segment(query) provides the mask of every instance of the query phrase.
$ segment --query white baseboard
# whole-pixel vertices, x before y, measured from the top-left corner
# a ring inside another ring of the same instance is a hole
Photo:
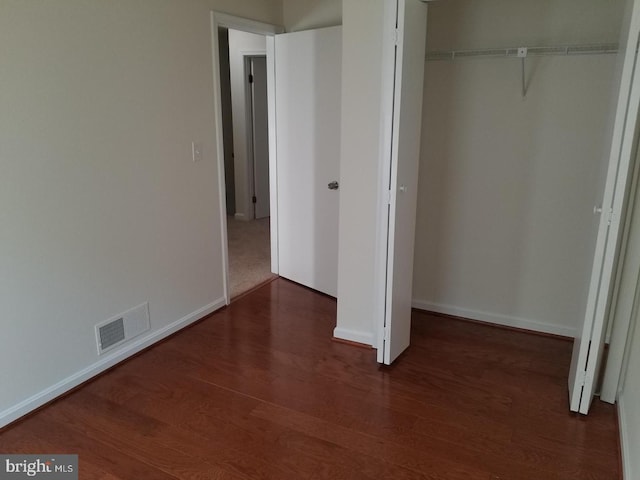
[[[568,327],[545,323],[533,320],[493,313],[474,310],[448,305],[433,303],[421,300],[413,299],[412,304],[413,308],[449,315],[462,317],[484,322],[523,329],[575,338],[576,332],[575,328]]]
[[[336,327],[333,333],[334,337],[340,339],[358,343],[373,346],[373,333],[369,332],[365,332],[347,329],[341,328]]]
[[[624,402],[623,397],[619,397],[617,404],[620,438],[621,452],[622,458],[623,480],[631,480],[635,478],[632,474],[631,459],[631,455],[629,443],[628,424],[626,420]]]
[[[0,428],[5,426],[99,374],[135,354],[226,305],[223,297],[158,330],[137,338],[130,343],[126,343],[119,349],[101,358],[96,362],[68,377],[0,413]]]

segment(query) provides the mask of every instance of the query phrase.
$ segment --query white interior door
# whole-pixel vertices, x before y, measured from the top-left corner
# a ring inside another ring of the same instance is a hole
[[[279,275],[334,297],[337,293],[338,226],[339,193],[337,189],[329,189],[328,184],[338,180],[341,113],[341,26],[277,35],[275,39],[275,69],[278,231]]]
[[[391,36],[395,46],[395,65],[394,69],[392,121],[389,170],[389,194],[385,323],[383,333],[383,348],[378,350],[378,360],[390,365],[410,344],[412,286],[414,241],[417,201],[417,186],[421,130],[423,86],[427,21],[427,5],[419,0],[397,0],[397,16],[393,15],[396,31]]]
[[[255,56],[250,58],[251,83],[252,133],[253,171],[253,194],[255,219],[270,217],[269,169],[269,148],[267,94],[267,69],[265,56]]]
[[[621,217],[624,211],[629,183],[631,161],[637,141],[636,134],[640,96],[640,69],[637,51],[640,28],[640,10],[637,1],[634,7],[625,56],[612,143],[592,272],[584,322],[575,340],[568,383],[571,411],[587,414],[597,386],[598,374],[604,349],[604,340],[615,266],[621,231]]]

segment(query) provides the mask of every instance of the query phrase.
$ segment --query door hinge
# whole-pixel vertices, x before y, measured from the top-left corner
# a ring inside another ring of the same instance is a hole
[[[383,330],[383,340],[385,341],[389,341],[390,334],[389,327],[387,326],[385,326]]]
[[[392,36],[394,45],[397,46],[399,45],[400,37],[400,33],[398,28],[395,28],[393,31]]]
[[[392,204],[393,194],[392,190],[388,190],[387,193],[387,204],[390,205]]]
[[[585,385],[586,381],[587,373],[586,371],[581,371],[578,378],[578,386],[582,387]]]
[[[253,204],[257,203],[257,197],[254,195],[252,198],[252,203],[255,203]]]
[[[253,83],[254,82],[254,78],[252,74],[249,74],[248,79],[249,83]]]
[[[608,220],[607,221],[609,227],[616,218],[615,214],[612,208],[607,213]]]

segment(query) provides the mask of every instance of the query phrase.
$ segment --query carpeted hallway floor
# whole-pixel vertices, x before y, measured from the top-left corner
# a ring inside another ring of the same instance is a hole
[[[228,232],[229,268],[231,299],[274,277],[270,269],[270,218],[247,221],[236,220],[233,216],[227,216]]]

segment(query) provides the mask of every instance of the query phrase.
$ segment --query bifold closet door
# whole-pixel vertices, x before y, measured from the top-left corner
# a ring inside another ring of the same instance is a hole
[[[568,382],[570,406],[571,411],[587,414],[598,385],[600,367],[603,355],[607,320],[609,311],[618,250],[622,231],[622,220],[628,195],[630,175],[636,155],[638,136],[637,130],[640,101],[640,69],[638,53],[638,45],[640,37],[640,2],[636,1],[633,8],[632,17],[627,41],[617,109],[605,186],[603,201],[600,207],[600,220],[584,321],[575,340]]]
[[[278,230],[279,275],[286,278],[332,296],[337,296],[338,223],[339,192],[337,183],[339,174],[341,107],[341,63],[342,27],[331,27],[277,35],[275,39],[275,68]]]
[[[395,61],[393,89],[393,113],[389,170],[389,189],[386,294],[385,320],[382,349],[378,348],[378,361],[387,364],[392,363],[410,344],[413,261],[417,200],[417,185],[420,148],[423,86],[427,21],[427,5],[419,0],[398,0],[396,5],[397,11],[397,31],[395,35]]]

